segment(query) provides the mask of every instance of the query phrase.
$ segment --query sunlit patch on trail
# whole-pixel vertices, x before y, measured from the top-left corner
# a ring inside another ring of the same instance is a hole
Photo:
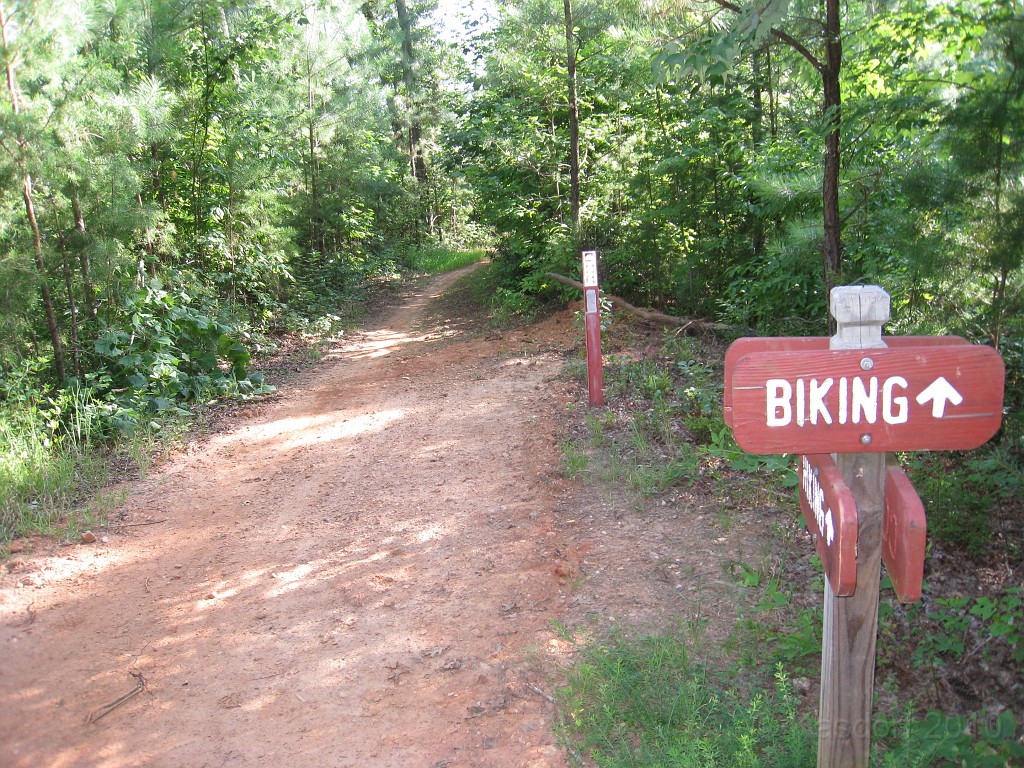
[[[377,358],[391,354],[396,348],[409,344],[427,341],[435,338],[435,334],[411,335],[381,328],[381,330],[365,332],[363,340],[345,346],[340,352],[339,357],[356,360]]]
[[[434,525],[419,532],[416,537],[417,541],[421,543],[424,543],[439,537],[446,531],[443,527]]]
[[[380,411],[351,418],[345,418],[342,412],[332,412],[314,416],[286,418],[226,435],[220,442],[226,445],[235,442],[265,442],[276,441],[275,448],[285,450],[309,444],[336,441],[380,431],[391,423],[404,417],[407,413],[402,408]]]

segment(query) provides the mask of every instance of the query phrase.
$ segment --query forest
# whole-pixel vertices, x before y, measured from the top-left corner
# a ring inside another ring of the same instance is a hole
[[[1019,469],[1024,457],[1024,8],[1015,0],[819,0],[561,0],[479,3],[462,10],[428,0],[1,0],[0,6],[5,82],[0,120],[0,488],[0,534],[6,538],[46,517],[58,494],[45,463],[72,445],[106,445],[160,425],[195,402],[257,395],[269,388],[249,363],[281,333],[329,328],[374,285],[414,270],[423,253],[490,247],[500,281],[491,301],[505,316],[529,315],[570,295],[548,273],[578,276],[579,249],[597,248],[605,290],[674,315],[715,320],[734,334],[825,334],[828,290],[838,284],[878,283],[893,296],[891,333],[956,334],[999,348],[1008,368],[1004,426],[991,447],[1000,467]]]

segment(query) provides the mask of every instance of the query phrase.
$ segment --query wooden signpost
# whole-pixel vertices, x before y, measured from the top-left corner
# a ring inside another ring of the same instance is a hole
[[[883,558],[900,600],[920,600],[924,561],[926,524],[923,506],[906,476],[898,467],[886,467],[886,451],[972,449],[993,437],[1001,422],[1005,369],[1000,355],[991,348],[971,345],[959,337],[882,337],[882,325],[889,320],[890,297],[879,286],[846,286],[833,289],[829,303],[838,328],[834,338],[739,339],[726,353],[725,417],[742,449],[755,453],[800,453],[801,508],[826,571],[818,756],[818,768],[867,768],[869,759],[880,575]]]
[[[582,272],[584,289],[585,317],[589,402],[591,406],[603,405],[603,391],[599,295],[597,261],[597,251],[582,251]]]

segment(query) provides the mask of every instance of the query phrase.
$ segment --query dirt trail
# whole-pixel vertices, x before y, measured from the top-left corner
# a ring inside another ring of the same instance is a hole
[[[539,693],[547,685],[539,670],[554,644],[550,623],[565,603],[573,564],[557,546],[553,515],[558,486],[549,379],[558,369],[558,354],[534,340],[462,338],[449,329],[422,329],[427,305],[461,275],[455,272],[413,292],[385,322],[332,351],[330,362],[223,433],[134,486],[97,544],[46,548],[10,561],[0,579],[0,766],[66,766],[562,766],[565,762],[550,733],[551,706]],[[144,675],[147,688],[94,723],[86,720],[137,685],[131,673]]]

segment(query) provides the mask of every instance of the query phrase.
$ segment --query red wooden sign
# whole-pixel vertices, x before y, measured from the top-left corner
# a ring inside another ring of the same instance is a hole
[[[733,434],[739,446],[750,453],[834,453],[973,449],[993,437],[1001,422],[1005,369],[1001,356],[991,347],[959,344],[862,350],[756,352],[741,356],[726,373],[730,384]]]
[[[855,592],[857,569],[856,561],[858,530],[857,510],[852,493],[835,463],[828,454],[802,455],[799,463],[801,511],[822,562],[828,582],[834,594],[841,597],[851,595]]]
[[[736,340],[727,350],[725,358],[724,417],[727,425],[732,426],[732,410],[731,375],[736,364],[742,357],[755,352],[775,352],[820,351],[828,350],[830,339],[826,337],[745,337]],[[949,346],[970,344],[966,339],[956,336],[908,336],[906,337],[883,337],[883,341],[891,348],[930,346]]]
[[[921,598],[926,546],[926,517],[922,502],[903,470],[895,466],[889,466],[886,473],[882,551],[882,557],[898,598],[902,602],[916,602]]]

